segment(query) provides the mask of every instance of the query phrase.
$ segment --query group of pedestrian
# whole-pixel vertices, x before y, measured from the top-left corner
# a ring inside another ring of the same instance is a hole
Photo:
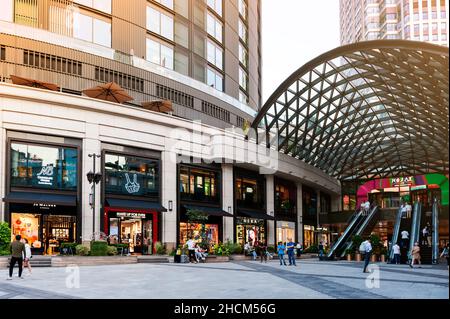
[[[412,207],[409,202],[402,202],[401,209],[402,218],[406,218],[410,219],[412,214]]]
[[[299,257],[301,253],[301,245],[302,244],[293,242],[291,238],[289,238],[287,243],[285,245],[283,242],[279,242],[277,248],[277,253],[279,258],[280,264],[280,266],[288,266],[286,263],[284,256],[286,252],[288,256],[289,266],[296,266],[296,263],[295,250],[297,250],[297,257]]]
[[[367,216],[368,215],[370,211],[370,207],[371,205],[369,200],[366,201],[361,203],[360,208],[361,213],[365,216]]]
[[[15,240],[10,245],[10,250],[11,256],[9,268],[9,275],[6,280],[12,280],[14,268],[17,262],[18,266],[18,276],[20,279],[24,279],[22,275],[23,267],[28,268],[28,275],[31,275],[32,272],[30,260],[32,257],[31,251],[31,247],[28,242],[27,238],[22,238],[21,235],[16,235]]]
[[[208,255],[207,250],[203,249],[194,239],[189,239],[186,243],[188,250],[188,254],[189,262],[192,263],[206,262],[206,259]]]

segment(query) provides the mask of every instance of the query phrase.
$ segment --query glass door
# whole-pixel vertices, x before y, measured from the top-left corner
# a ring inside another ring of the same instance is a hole
[[[152,255],[153,253],[153,249],[154,245],[153,240],[153,221],[151,220],[145,220],[143,224],[143,249],[142,253],[145,255]]]

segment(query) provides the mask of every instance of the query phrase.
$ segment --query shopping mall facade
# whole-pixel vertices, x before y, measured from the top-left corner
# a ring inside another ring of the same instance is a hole
[[[9,223],[13,234],[21,234],[30,240],[36,253],[47,253],[65,242],[87,243],[97,234],[103,233],[130,245],[131,252],[144,253],[145,243],[151,242],[153,253],[157,242],[163,242],[169,250],[185,242],[190,234],[198,237],[202,225],[189,220],[189,211],[201,211],[207,215],[206,232],[212,243],[231,241],[241,243],[263,239],[270,245],[293,238],[308,247],[321,241],[330,244],[344,229],[359,200],[366,197],[384,203],[386,209],[396,209],[408,185],[408,194],[415,190],[439,192],[442,204],[441,240],[448,241],[448,156],[433,147],[434,157],[407,167],[402,163],[385,163],[398,169],[370,171],[370,167],[379,167],[380,154],[371,155],[372,140],[368,148],[358,150],[370,159],[368,167],[352,159],[350,137],[366,136],[355,127],[365,127],[373,118],[358,123],[360,103],[352,110],[333,112],[330,107],[334,93],[326,91],[324,83],[334,82],[338,88],[356,88],[361,79],[350,85],[324,63],[351,57],[360,49],[351,46],[329,53],[330,60],[320,56],[289,77],[261,109],[260,1],[143,1],[131,9],[118,0],[51,1],[47,2],[8,0],[0,18],[0,120],[1,128],[0,195],[2,200],[0,219]],[[82,90],[113,81],[120,84],[135,100],[120,104],[82,96]],[[11,84],[11,74],[57,84],[61,90],[52,91]],[[340,109],[347,107],[343,100],[357,102],[360,94],[367,106],[373,106],[365,85],[359,92],[341,93],[335,104]],[[172,115],[150,111],[141,107],[141,102],[170,99],[174,108]],[[358,190],[368,182],[389,176],[406,178],[408,183],[368,188],[368,192]],[[448,70],[448,52],[427,48],[442,68]],[[439,116],[448,122],[448,88],[446,94],[447,108],[441,111],[442,100],[437,101]],[[386,229],[391,227],[396,213],[385,213]],[[409,177],[436,174],[444,178],[415,178],[413,185]],[[91,172],[98,173],[98,183],[91,183],[86,176]],[[334,135],[339,130],[348,133],[344,139]],[[375,105],[376,119],[385,112]],[[448,132],[442,143],[448,149]],[[323,97],[317,101],[312,97],[317,93]]]

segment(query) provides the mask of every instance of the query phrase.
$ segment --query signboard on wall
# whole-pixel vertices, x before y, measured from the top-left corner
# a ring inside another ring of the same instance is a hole
[[[118,218],[122,217],[127,218],[131,218],[144,219],[146,218],[146,214],[140,213],[134,213],[118,212],[117,215]]]
[[[400,177],[398,178],[391,178],[391,185],[394,187],[410,186],[414,184],[414,177]]]

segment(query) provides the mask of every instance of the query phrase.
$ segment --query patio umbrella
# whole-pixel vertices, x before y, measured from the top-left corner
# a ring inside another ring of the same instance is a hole
[[[163,101],[143,102],[142,105],[143,108],[149,110],[157,112],[166,113],[172,112],[174,111],[173,109],[172,102],[169,100],[165,100]]]
[[[90,97],[104,100],[118,103],[120,104],[128,101],[135,100],[130,96],[128,95],[126,91],[117,84],[113,82],[97,86],[96,87],[84,90],[83,91],[84,94]]]
[[[21,85],[26,86],[37,88],[50,90],[55,91],[59,91],[59,87],[56,85],[52,83],[48,83],[32,79],[25,78],[13,75],[10,75],[13,84]]]

